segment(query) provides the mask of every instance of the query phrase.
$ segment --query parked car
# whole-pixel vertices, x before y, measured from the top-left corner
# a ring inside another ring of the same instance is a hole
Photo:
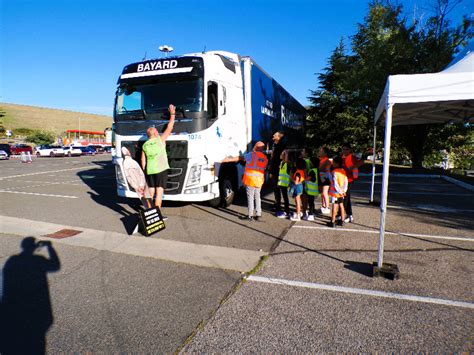
[[[36,156],[40,157],[44,157],[51,156],[49,157],[64,156],[64,153],[65,155],[63,148],[59,146],[45,145],[42,145],[35,147]]]
[[[11,149],[9,144],[0,144],[0,150],[1,150],[7,153],[8,156],[12,155],[11,154]]]
[[[111,153],[113,148],[111,147],[113,146],[106,146],[105,148],[104,146],[104,151],[107,153]]]
[[[28,153],[33,154],[33,150],[32,147],[26,144],[17,144],[10,147],[12,156],[13,155],[19,155],[24,152],[24,153]]]
[[[68,157],[75,156],[79,156],[83,154],[81,149],[79,148],[81,147],[70,146],[66,146],[68,147],[63,147],[64,155],[67,155]]]
[[[98,145],[89,145],[88,147],[95,149],[95,150],[97,154],[101,154],[104,153],[104,148],[102,146]]]
[[[82,147],[78,147],[81,151],[83,156],[84,155],[96,155],[96,150],[92,148],[84,146],[80,146]]]
[[[9,155],[4,150],[0,150],[0,160],[7,160],[9,159]]]

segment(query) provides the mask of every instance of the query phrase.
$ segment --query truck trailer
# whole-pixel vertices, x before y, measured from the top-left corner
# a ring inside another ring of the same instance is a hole
[[[262,141],[271,148],[273,132],[284,131],[288,148],[300,148],[304,144],[306,111],[304,107],[249,57],[223,51],[209,51],[142,61],[125,66],[118,79],[115,100],[113,131],[113,142],[116,154],[114,158],[118,196],[139,198],[124,178],[122,148],[126,146],[135,160],[140,161],[141,147],[147,138],[146,129],[154,126],[162,133],[169,121],[168,104],[176,105],[176,115],[173,133],[165,143],[170,167],[163,199],[175,201],[208,201],[213,205],[230,205],[240,185],[244,167],[238,163],[220,163],[226,156],[235,156],[249,152],[257,141]]]

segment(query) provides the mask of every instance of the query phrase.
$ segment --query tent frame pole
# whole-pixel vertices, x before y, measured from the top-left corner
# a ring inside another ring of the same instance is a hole
[[[374,124],[374,132],[372,161],[372,173],[371,188],[370,199],[370,203],[373,203],[374,199],[375,174],[376,168],[375,170],[376,150],[376,142],[377,126],[378,125]]]
[[[378,250],[378,260],[376,266],[374,264],[374,276],[382,276],[393,279],[397,279],[399,275],[398,265],[383,263],[385,229],[387,206],[389,176],[390,154],[391,142],[392,120],[393,104],[387,103],[386,112],[384,148],[383,173],[383,178],[381,196],[381,205],[380,209],[381,213],[380,220],[380,234]]]

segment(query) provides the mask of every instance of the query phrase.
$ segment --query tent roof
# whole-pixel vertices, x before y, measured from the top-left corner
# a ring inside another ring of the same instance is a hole
[[[408,125],[430,123],[441,123],[451,121],[465,121],[470,122],[474,121],[474,40],[453,61],[446,69],[438,73],[403,75],[393,75],[388,77],[385,89],[377,108],[375,118],[375,123],[384,118],[384,113],[387,105],[393,105],[393,125]]]

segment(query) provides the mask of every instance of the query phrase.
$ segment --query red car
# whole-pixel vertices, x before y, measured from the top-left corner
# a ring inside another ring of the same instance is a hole
[[[12,156],[13,155],[21,155],[22,152],[26,152],[24,153],[30,152],[30,154],[33,154],[33,150],[31,146],[24,144],[15,144],[17,145],[12,145],[10,148]]]

